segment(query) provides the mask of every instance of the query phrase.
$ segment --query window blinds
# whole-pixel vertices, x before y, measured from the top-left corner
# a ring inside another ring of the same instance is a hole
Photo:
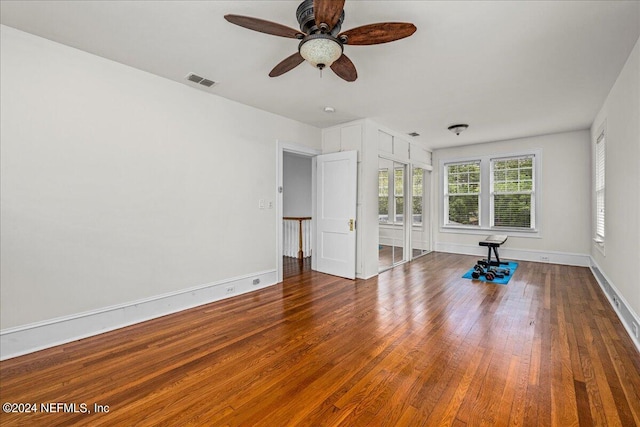
[[[596,144],[596,155],[595,176],[596,174],[595,185],[596,211],[596,236],[602,239],[605,237],[605,136],[603,131],[598,138]]]
[[[533,206],[534,202],[534,156],[521,156],[523,157],[501,158],[491,159],[491,226],[500,227],[523,228],[534,228]]]
[[[446,223],[457,225],[479,225],[480,207],[480,161],[474,161],[470,162],[446,164],[446,171],[445,194],[446,206]]]

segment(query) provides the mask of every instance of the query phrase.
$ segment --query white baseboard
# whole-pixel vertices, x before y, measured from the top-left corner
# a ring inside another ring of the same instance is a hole
[[[640,340],[635,335],[633,331],[633,324],[640,328],[640,317],[633,310],[622,294],[618,290],[610,279],[606,275],[593,258],[591,256],[589,266],[595,278],[612,307],[616,313],[639,352],[640,352]]]
[[[4,360],[95,335],[191,308],[277,284],[276,270],[270,270],[224,280],[131,302],[12,328],[8,328],[0,331],[0,360]],[[259,279],[259,284],[253,285],[254,279]],[[233,292],[227,292],[229,287],[233,287]]]
[[[591,266],[590,256],[586,254],[579,254],[550,251],[544,251],[525,249],[514,249],[506,247],[499,247],[499,254],[501,259],[529,261],[557,264],[587,267]],[[479,256],[486,259],[487,252],[487,248],[476,245],[436,242],[435,245],[435,251],[459,254]]]
[[[368,276],[362,275],[364,274],[356,274],[356,278],[358,279],[367,280],[374,277],[378,275],[377,271],[375,274],[372,274]]]

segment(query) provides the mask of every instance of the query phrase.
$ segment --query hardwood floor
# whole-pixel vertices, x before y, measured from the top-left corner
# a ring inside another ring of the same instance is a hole
[[[379,245],[378,254],[378,259],[379,263],[380,271],[383,271],[393,266],[394,262],[400,264],[403,260],[403,247],[399,246]],[[420,249],[415,249],[415,247],[412,251],[412,259],[418,257],[427,253],[427,252]]]
[[[283,279],[287,279],[292,278],[301,274],[311,269],[311,257],[300,259],[292,257],[283,257]]]
[[[332,426],[466,426],[627,426],[640,425],[640,356],[587,268],[522,262],[508,286],[488,284],[460,278],[476,258],[433,252],[413,262],[385,272],[371,280],[354,282],[309,271],[285,280],[284,284],[0,363],[1,402],[50,403],[86,403],[90,413],[1,414],[2,426],[21,425],[178,425],[283,426],[287,425]],[[109,413],[94,413],[94,403],[109,406]]]

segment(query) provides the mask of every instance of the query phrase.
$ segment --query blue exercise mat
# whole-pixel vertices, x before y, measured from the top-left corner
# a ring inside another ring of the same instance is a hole
[[[518,263],[509,261],[507,265],[501,265],[500,268],[507,268],[510,270],[510,274],[502,278],[496,278],[491,281],[487,280],[484,274],[477,279],[473,279],[472,274],[475,268],[472,268],[464,275],[461,277],[468,279],[481,281],[489,283],[494,283],[499,284],[506,285],[515,272],[516,268],[518,267]]]

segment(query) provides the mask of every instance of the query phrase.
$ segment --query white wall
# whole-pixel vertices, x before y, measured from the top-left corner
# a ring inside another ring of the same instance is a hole
[[[640,39],[636,44],[626,63],[602,107],[595,119],[591,130],[592,144],[595,144],[598,131],[606,121],[606,155],[605,232],[606,236],[604,254],[591,242],[590,253],[601,270],[634,312],[637,320],[640,310],[640,288],[638,284],[640,260]],[[593,227],[590,238],[595,234]]]
[[[506,154],[531,149],[541,149],[542,167],[538,191],[541,197],[537,218],[541,232],[539,237],[511,237],[501,250],[507,256],[517,256],[521,259],[540,260],[542,256],[549,257],[549,262],[587,264],[590,247],[590,238],[586,230],[590,229],[591,216],[590,209],[590,182],[591,178],[590,143],[589,131],[585,130],[459,147],[434,151],[434,185],[434,205],[436,212],[433,231],[435,250],[468,253],[485,253],[485,248],[479,249],[478,242],[490,234],[505,234],[488,231],[478,234],[443,232],[442,179],[439,165],[441,160],[478,156]]]
[[[321,130],[259,110],[4,26],[1,30],[1,297],[1,328],[4,329],[167,294],[200,285],[267,270],[275,270],[276,248],[275,209],[258,209],[258,199],[276,200],[275,140],[279,139],[320,148]]]
[[[312,162],[310,157],[304,157],[285,152],[283,156],[283,216],[288,217],[312,217]]]

